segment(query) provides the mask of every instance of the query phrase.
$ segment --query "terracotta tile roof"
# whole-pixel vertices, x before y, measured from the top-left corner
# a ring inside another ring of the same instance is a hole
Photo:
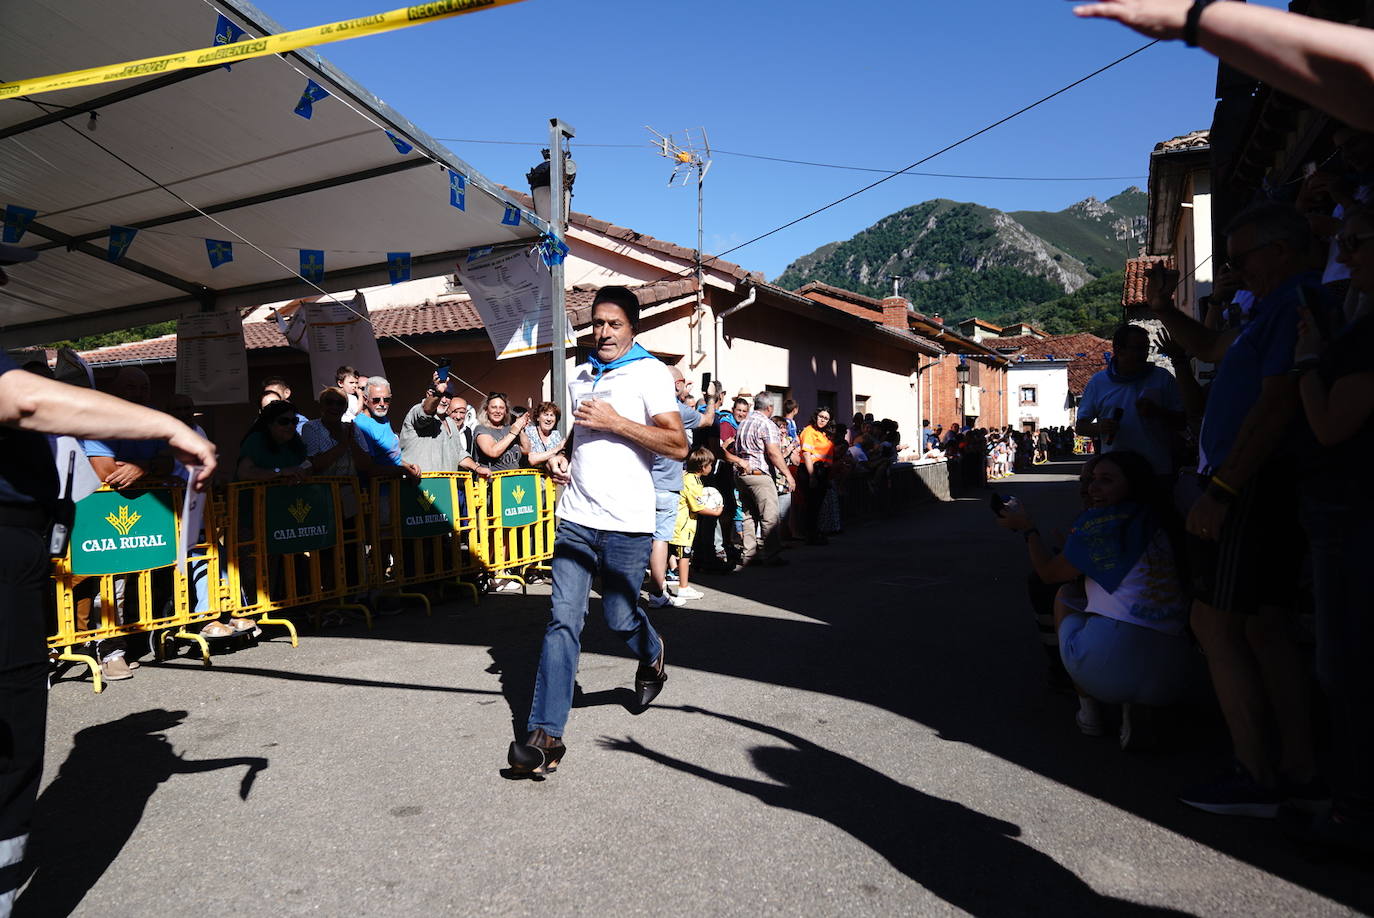
[[[1127,260],[1123,287],[1122,304],[1125,309],[1142,308],[1147,306],[1146,289],[1148,274],[1155,263],[1163,262],[1168,269],[1175,269],[1175,262],[1173,256],[1146,256]]]
[[[1206,148],[1210,146],[1210,130],[1202,129],[1158,143],[1154,148],[1154,152],[1174,152],[1182,150]]]
[[[446,298],[430,305],[400,306],[375,309],[370,313],[377,338],[388,336],[408,338],[479,331],[484,327],[478,311],[467,298]],[[169,362],[175,360],[176,336],[172,334],[157,338],[111,346],[84,352],[80,355],[92,365],[134,362]],[[648,284],[633,289],[642,306],[648,307],[692,294],[697,289],[696,280],[692,278]],[[245,322],[243,327],[246,347],[250,350],[288,347],[287,341],[273,321]],[[566,292],[567,310],[572,327],[578,328],[588,325],[596,287],[577,286]]]
[[[989,347],[999,350],[1009,349],[1019,350],[1044,339],[1031,335],[1023,335],[1019,336],[1009,336],[984,339],[982,343]]]
[[[804,296],[813,292],[827,295],[856,304],[870,307],[881,313],[882,309],[882,300],[870,297],[817,281],[812,281],[795,290],[797,294]]]
[[[1053,336],[1041,339],[1031,339],[1013,355],[1013,359],[1024,356],[1027,360],[1053,358],[1070,360],[1068,369],[1069,389],[1075,395],[1081,395],[1090,378],[1105,367],[1105,355],[1110,352],[1111,342],[1089,333],[1078,334]]]

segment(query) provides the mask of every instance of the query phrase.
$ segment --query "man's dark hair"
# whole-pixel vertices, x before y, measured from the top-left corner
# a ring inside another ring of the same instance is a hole
[[[607,303],[618,306],[626,315],[632,329],[637,329],[639,324],[640,306],[638,299],[634,293],[626,287],[617,285],[611,285],[600,288],[596,293],[593,302],[593,309],[596,305]]]
[[[1124,347],[1127,340],[1134,335],[1141,335],[1148,342],[1150,337],[1149,332],[1144,326],[1129,323],[1125,323],[1115,329],[1112,339],[1112,346],[1114,351],[1119,351]]]
[[[799,404],[793,399],[789,398],[784,400],[782,407],[782,414],[785,416],[799,410]]]
[[[347,365],[341,365],[336,370],[336,382],[341,383],[346,377],[355,377],[359,374],[355,367]]]

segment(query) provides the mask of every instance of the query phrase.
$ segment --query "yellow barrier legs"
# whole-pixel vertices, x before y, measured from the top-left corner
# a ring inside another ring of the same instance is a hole
[[[298,648],[298,636],[294,623],[286,619],[282,619],[270,618],[265,616],[257,620],[259,625],[266,625],[271,624],[284,626],[289,633],[291,645]]]
[[[212,666],[209,644],[200,633],[189,632],[183,629],[176,632],[170,636],[180,639],[194,641],[200,646],[204,666]],[[165,643],[168,634],[167,630],[159,633],[159,659],[165,658],[161,645]]]
[[[88,666],[93,678],[93,691],[98,694],[103,691],[103,678],[100,666],[96,659],[90,656],[73,653],[69,647],[55,657],[59,660],[77,663],[83,663]]]

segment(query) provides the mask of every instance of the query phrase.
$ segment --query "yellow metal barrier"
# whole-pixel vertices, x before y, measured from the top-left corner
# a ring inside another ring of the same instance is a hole
[[[432,583],[469,590],[475,603],[479,593],[471,580],[462,579],[481,570],[471,542],[473,505],[467,496],[470,472],[428,472],[418,482],[402,479],[375,480],[371,487],[371,544],[373,548],[373,581],[377,588],[395,596],[421,600],[431,612],[427,595],[406,588]]]
[[[478,559],[486,570],[524,583],[524,579],[516,571],[548,561],[553,557],[555,493],[554,482],[545,474],[529,468],[496,472],[489,482],[478,479],[468,481],[468,501],[473,510]]]
[[[429,597],[408,588],[428,583],[468,590],[478,602],[474,576],[487,571],[523,581],[517,572],[553,558],[555,485],[544,473],[514,469],[484,480],[465,472],[426,473],[418,483],[395,479],[373,481],[365,491],[352,478],[314,478],[299,484],[239,481],[208,496],[201,530],[191,542],[185,571],[175,565],[184,490],[179,484],[146,484],[119,491],[103,488],[78,503],[71,547],[53,566],[56,621],[47,643],[54,658],[88,665],[98,693],[104,688],[98,659],[78,651],[84,644],[148,633],[160,659],[170,638],[195,641],[207,666],[210,662],[210,644],[190,626],[227,615],[285,627],[295,647],[299,639],[292,621],[272,615],[291,607],[356,608],[372,626],[371,609],[349,598],[378,591],[422,600],[429,612]]]
[[[55,659],[86,664],[91,671],[96,693],[104,690],[98,659],[78,651],[81,645],[174,629],[180,634],[189,622],[191,572],[198,569],[217,570],[216,551],[202,542],[190,552],[186,572],[175,569],[183,488],[157,484],[141,484],[120,491],[103,487],[78,503],[67,555],[53,561],[56,622],[47,644]],[[209,661],[208,648],[201,639],[204,660]]]

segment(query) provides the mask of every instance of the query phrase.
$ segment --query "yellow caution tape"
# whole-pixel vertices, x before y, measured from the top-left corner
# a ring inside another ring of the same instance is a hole
[[[185,52],[0,84],[0,99],[16,97],[171,72],[189,68],[212,66],[295,50],[408,27],[433,20],[451,17],[493,7],[515,3],[523,0],[434,0],[429,2],[368,16],[302,29]]]

